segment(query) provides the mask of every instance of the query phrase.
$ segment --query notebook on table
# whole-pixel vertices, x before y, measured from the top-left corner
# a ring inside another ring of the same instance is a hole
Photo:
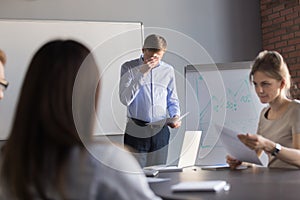
[[[211,180],[207,181],[195,181],[185,182],[181,182],[170,187],[173,192],[195,192],[199,191],[210,192],[217,192],[223,190],[229,190],[229,185],[226,181],[222,180]]]

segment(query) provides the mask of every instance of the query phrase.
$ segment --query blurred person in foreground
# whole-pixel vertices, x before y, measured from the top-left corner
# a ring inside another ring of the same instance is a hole
[[[149,188],[146,179],[134,157],[129,153],[114,145],[103,142],[92,142],[91,138],[95,119],[95,110],[99,91],[99,72],[94,59],[89,50],[82,44],[72,40],[54,40],[43,45],[34,55],[29,66],[22,88],[11,132],[3,150],[1,158],[1,199],[22,199],[26,200],[41,199],[76,199],[80,200],[113,199],[158,199]]]

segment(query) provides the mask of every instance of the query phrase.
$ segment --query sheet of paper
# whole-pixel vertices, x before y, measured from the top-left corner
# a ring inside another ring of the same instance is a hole
[[[147,182],[150,183],[154,183],[161,182],[170,181],[170,178],[161,178],[147,177]]]
[[[172,122],[173,118],[166,118],[168,119],[163,119],[158,121],[147,123],[147,125],[162,125],[167,124],[171,122]],[[189,112],[185,113],[186,114],[180,116],[176,121],[180,121],[190,113]]]
[[[183,171],[183,168],[182,167],[174,166],[160,165],[156,165],[154,166],[150,166],[142,168],[145,170],[156,170],[160,172],[178,172]]]
[[[263,164],[260,160],[255,151],[250,149],[246,146],[239,140],[237,136],[239,133],[226,127],[222,127],[218,125],[216,125],[217,130],[221,131],[220,139],[226,150],[227,150],[228,154],[237,159],[243,162],[247,162],[256,164],[260,165],[264,165]]]
[[[204,166],[200,168],[203,170],[223,170],[230,169],[230,166],[228,164],[224,164],[222,165],[216,165]],[[234,169],[239,170],[243,170],[248,168],[248,166],[242,165],[239,166]]]
[[[201,166],[201,169],[204,170],[211,170],[224,169],[228,169],[229,167],[229,165],[227,164],[219,164],[217,165],[213,165]]]

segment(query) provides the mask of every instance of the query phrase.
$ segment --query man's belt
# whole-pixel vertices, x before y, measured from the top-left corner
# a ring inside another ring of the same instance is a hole
[[[141,120],[133,118],[129,118],[129,122],[130,121],[134,123],[139,126],[143,127],[147,127],[145,126],[152,128],[161,128],[166,124],[150,124],[149,126],[149,122],[148,122]]]
[[[140,126],[144,127],[142,126],[147,126],[149,122],[148,122],[141,120],[133,118],[129,118],[129,120],[132,120],[136,125]]]

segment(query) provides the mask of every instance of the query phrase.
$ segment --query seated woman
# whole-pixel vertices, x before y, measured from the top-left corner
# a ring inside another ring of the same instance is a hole
[[[158,199],[150,189],[139,165],[132,155],[118,147],[104,142],[94,143],[88,140],[91,138],[95,116],[94,112],[98,96],[99,80],[99,72],[93,57],[85,46],[73,40],[55,40],[47,43],[40,48],[33,57],[28,69],[21,92],[11,132],[2,152],[1,161],[1,199],[76,199],[81,200],[94,199],[126,199],[130,200],[137,199]]]
[[[261,103],[268,104],[261,112],[257,132],[257,134],[242,134],[238,135],[239,139],[247,146],[251,149],[255,150],[259,154],[263,151],[267,153],[269,157],[269,162],[267,166],[277,168],[300,168],[300,102],[297,100],[292,100],[288,97],[291,83],[289,70],[281,55],[277,52],[273,51],[262,51],[254,61],[249,77],[251,82],[254,84],[256,93],[260,99]],[[232,168],[236,168],[241,162],[227,155],[227,162]]]

